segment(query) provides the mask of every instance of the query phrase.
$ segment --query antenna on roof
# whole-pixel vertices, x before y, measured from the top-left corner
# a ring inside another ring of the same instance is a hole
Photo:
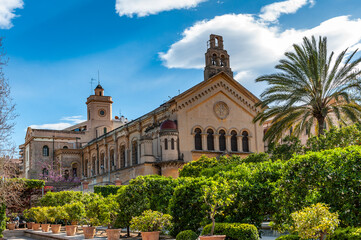
[[[93,82],[97,80],[93,78],[91,78],[90,83],[91,87],[90,92],[90,94],[92,94],[93,88]]]
[[[98,71],[98,85],[100,85],[100,80],[99,73],[99,69]]]

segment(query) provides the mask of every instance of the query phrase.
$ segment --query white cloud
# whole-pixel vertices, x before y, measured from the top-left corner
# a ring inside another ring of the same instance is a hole
[[[314,5],[314,1],[312,0],[285,0],[287,1],[275,2],[275,3],[264,6],[261,10],[261,14],[258,16],[265,21],[277,21],[281,14],[286,14],[295,13],[297,10],[306,5],[309,4],[312,6]]]
[[[35,125],[31,125],[29,126],[33,129],[41,129],[58,130],[62,130],[71,126],[73,125],[69,123],[55,123],[53,124],[49,124]]]
[[[79,115],[77,116],[64,117],[59,120],[74,122],[72,123],[77,124],[85,121],[87,120],[84,120],[82,115]]]
[[[242,14],[225,14],[227,15],[218,16],[210,20],[201,21],[184,30],[181,39],[173,44],[166,53],[160,53],[160,57],[163,61],[164,65],[169,68],[191,68],[202,69],[204,66],[204,54],[206,50],[206,42],[212,33],[223,36],[225,48],[230,55],[231,66],[236,79],[242,82],[252,80],[259,75],[270,73],[280,58],[284,57],[284,52],[290,50],[293,43],[301,43],[303,36],[328,36],[328,48],[336,53],[348,47],[352,50],[361,43],[361,32],[354,29],[361,29],[361,19],[352,19],[348,16],[335,17],[323,22],[314,28],[306,29],[289,29],[283,30],[277,25],[267,23],[258,19],[257,16]]]
[[[30,125],[31,128],[36,129],[41,129],[58,130],[62,130],[66,128],[70,127],[79,123],[86,121],[87,120],[81,119],[84,117],[80,115],[78,116],[61,117],[60,121],[65,121],[67,122],[62,122],[50,124],[32,125]]]
[[[0,28],[3,29],[8,29],[12,27],[13,25],[11,22],[12,19],[18,15],[15,15],[14,13],[15,9],[19,8],[23,8],[24,3],[23,0],[1,0],[0,3]]]
[[[147,16],[152,14],[156,14],[163,11],[168,11],[174,9],[186,9],[196,7],[200,3],[208,0],[116,0],[116,12],[121,16],[125,15],[131,17],[134,15],[141,17]]]

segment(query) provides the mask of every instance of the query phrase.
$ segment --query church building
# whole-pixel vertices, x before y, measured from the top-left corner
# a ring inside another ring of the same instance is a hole
[[[113,184],[117,180],[125,184],[140,175],[154,174],[177,177],[179,169],[186,163],[198,159],[203,155],[211,157],[217,157],[223,155],[239,155],[244,158],[251,153],[264,151],[263,132],[263,127],[258,124],[254,124],[252,120],[261,109],[254,106],[260,100],[233,79],[233,73],[230,67],[230,57],[224,48],[222,36],[211,34],[208,43],[208,47],[205,58],[204,80],[191,88],[167,101],[152,111],[132,121],[127,121],[124,117],[113,119],[112,114],[112,98],[107,95],[100,84],[94,89],[94,95],[89,96],[87,100],[87,121],[63,130],[45,130],[28,128],[25,138],[25,143],[20,146],[23,160],[26,178],[36,178],[49,174],[45,163],[56,164],[61,174],[67,177],[76,177],[93,185],[100,184]]]

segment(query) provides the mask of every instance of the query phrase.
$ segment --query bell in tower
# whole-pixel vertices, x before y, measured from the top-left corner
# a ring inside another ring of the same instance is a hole
[[[218,35],[211,34],[210,39],[207,43],[207,51],[205,54],[205,59],[206,65],[204,71],[204,80],[206,80],[217,74],[222,71],[226,73],[228,75],[233,78],[233,73],[230,67],[230,63],[229,56],[226,50],[224,50],[223,45],[223,37]]]

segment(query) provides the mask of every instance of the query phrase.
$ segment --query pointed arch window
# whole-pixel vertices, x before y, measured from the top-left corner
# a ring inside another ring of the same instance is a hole
[[[214,131],[212,129],[208,129],[207,132],[207,149],[211,151],[214,150]]]
[[[226,149],[226,139],[225,134],[226,134],[224,130],[220,130],[219,133],[219,147],[220,151],[225,151]]]
[[[46,144],[44,147],[43,145],[43,156],[49,156],[49,148]]]
[[[238,147],[237,136],[237,132],[233,130],[231,133],[231,151],[236,152],[238,151]]]
[[[171,140],[171,149],[174,150],[175,148],[175,142],[173,138]]]
[[[201,131],[202,133],[201,129],[197,128],[195,130],[195,150],[202,150],[202,140]]]
[[[164,142],[164,146],[165,150],[168,150],[168,139],[165,139]]]
[[[249,152],[249,141],[248,132],[244,131],[242,133],[242,144],[243,152]]]

